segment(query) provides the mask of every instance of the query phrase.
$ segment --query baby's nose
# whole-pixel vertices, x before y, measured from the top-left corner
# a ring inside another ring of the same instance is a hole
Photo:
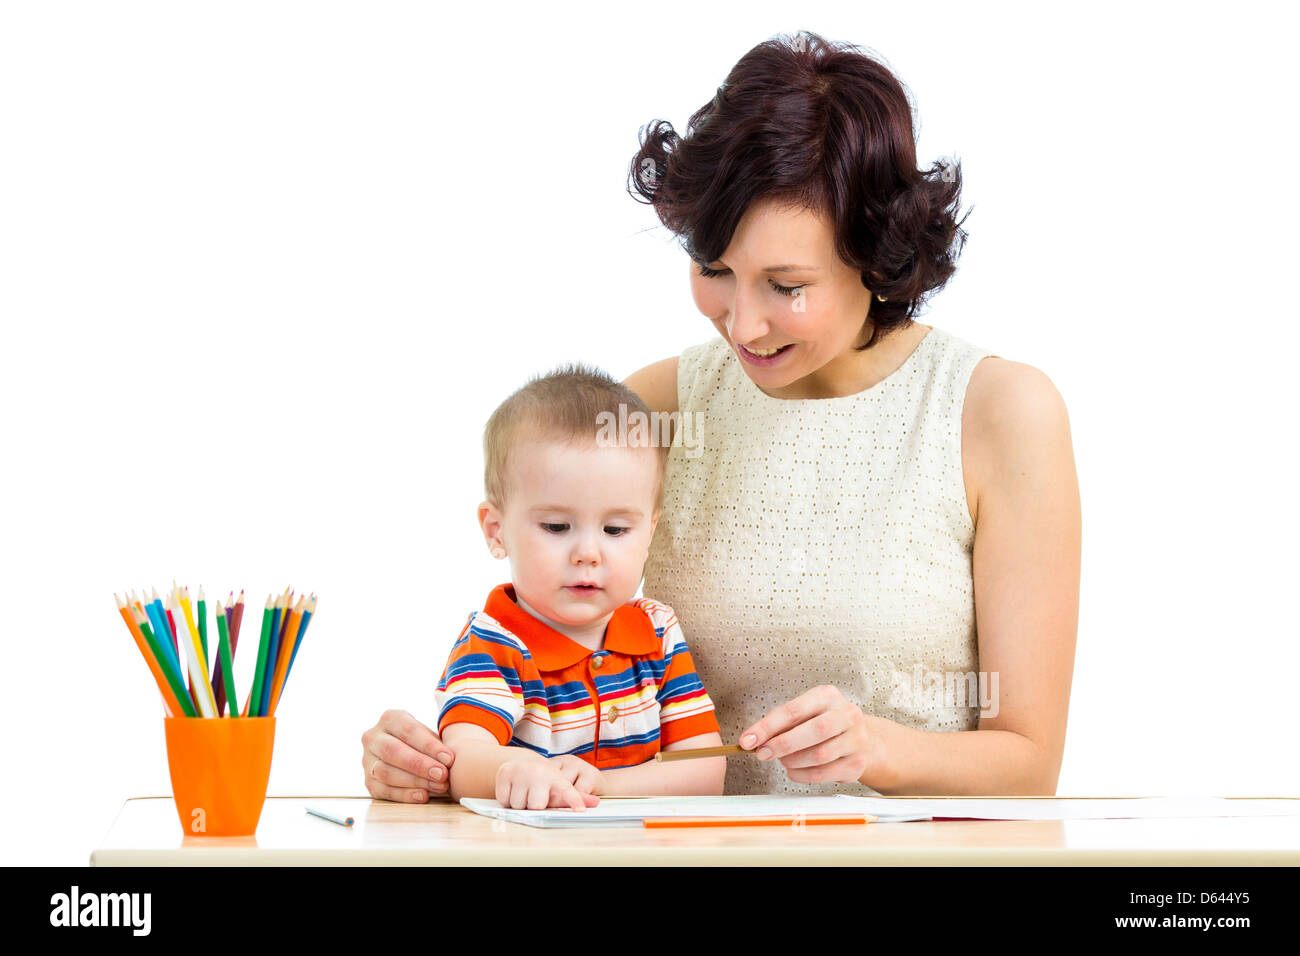
[[[600,549],[595,545],[588,542],[580,542],[575,547],[573,553],[573,561],[577,564],[598,564],[600,560]]]

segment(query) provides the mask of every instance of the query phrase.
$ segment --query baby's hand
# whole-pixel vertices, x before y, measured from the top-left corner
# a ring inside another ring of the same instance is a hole
[[[541,761],[526,759],[508,761],[499,767],[496,776],[496,798],[502,806],[517,809],[545,809],[549,807],[567,807],[579,812],[600,802],[596,793],[602,785],[600,772],[594,767],[576,757],[565,755]]]

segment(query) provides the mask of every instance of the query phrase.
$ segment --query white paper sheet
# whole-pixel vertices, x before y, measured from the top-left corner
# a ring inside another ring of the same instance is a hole
[[[1129,819],[1271,816],[1300,815],[1300,799],[1233,799],[1205,796],[1173,796],[1140,798],[1012,799],[958,798],[911,799],[890,801],[892,805],[911,804],[916,811],[937,819],[1065,820],[1070,819]]]

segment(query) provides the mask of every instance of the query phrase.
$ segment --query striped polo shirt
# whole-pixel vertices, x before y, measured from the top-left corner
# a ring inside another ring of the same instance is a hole
[[[501,745],[523,746],[546,756],[573,754],[602,769],[632,766],[653,758],[661,746],[719,730],[712,703],[698,676],[672,608],[649,599],[632,600],[616,609],[607,626],[602,649],[592,652],[529,614],[516,603],[513,584],[502,584],[491,592],[482,611],[472,613],[453,647],[436,692],[439,732],[450,723],[469,722],[486,728]]]

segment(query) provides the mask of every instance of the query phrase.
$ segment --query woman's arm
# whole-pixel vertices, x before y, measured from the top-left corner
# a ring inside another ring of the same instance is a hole
[[[896,792],[1055,794],[1062,760],[1077,634],[1081,551],[1081,503],[1067,412],[1062,398],[1047,376],[1033,367],[991,357],[981,362],[972,376],[963,417],[963,461],[976,486],[973,570],[979,666],[999,693],[975,732],[937,733],[904,728],[896,747],[892,748]]]
[[[637,393],[652,411],[672,413],[678,410],[677,378],[678,357],[672,357],[652,364],[632,373],[623,383]]]
[[[637,766],[601,771],[604,786],[599,792],[603,796],[620,795],[658,796],[663,795],[722,795],[726,769],[725,756],[680,761],[662,762],[651,760]],[[723,743],[719,733],[708,733],[685,739],[663,747],[665,752],[719,746]]]
[[[781,759],[793,781],[810,782],[858,780],[885,794],[1055,794],[1062,757],[1078,620],[1081,532],[1079,492],[1065,404],[1049,379],[1035,368],[991,357],[978,365],[969,385],[963,415],[963,465],[976,528],[973,571],[979,666],[998,693],[976,731],[927,732],[864,713],[834,687],[817,687],[773,711],[741,734],[741,746],[760,749],[760,759]]]

